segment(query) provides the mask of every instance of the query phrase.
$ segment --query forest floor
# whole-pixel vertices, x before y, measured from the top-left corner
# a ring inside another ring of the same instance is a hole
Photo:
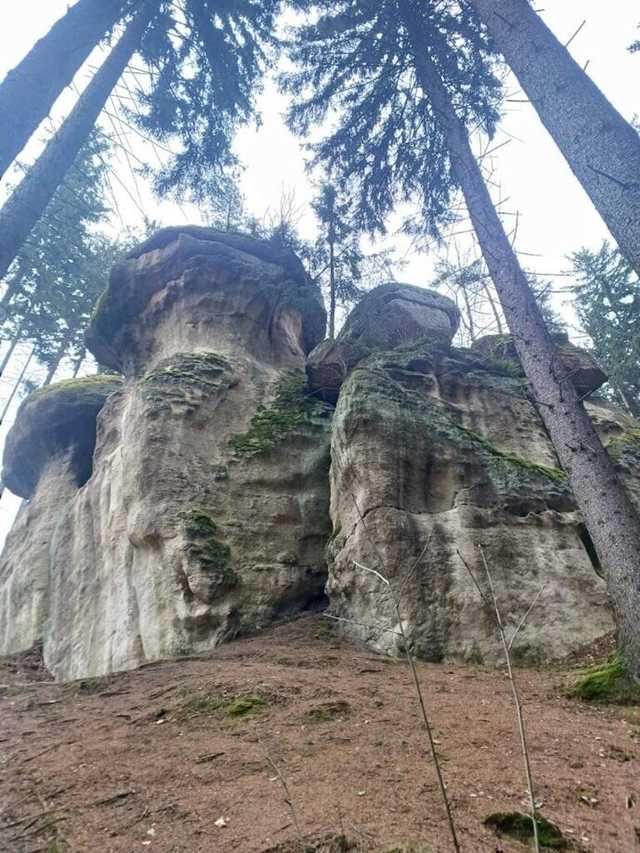
[[[300,850],[435,853],[452,850],[445,817],[406,665],[375,656],[338,638],[325,619],[309,616],[259,636],[231,643],[206,656],[148,665],[136,671],[64,685],[28,683],[44,676],[25,662],[0,669],[0,850],[14,853],[80,851],[174,853],[259,853]],[[640,707],[594,706],[567,697],[568,669],[518,671],[529,732],[532,765],[542,814],[560,827],[574,850],[621,853],[640,850]],[[431,715],[463,853],[526,851],[522,843],[497,836],[483,821],[491,812],[526,811],[525,786],[509,683],[504,673],[471,666],[419,664],[419,673]]]

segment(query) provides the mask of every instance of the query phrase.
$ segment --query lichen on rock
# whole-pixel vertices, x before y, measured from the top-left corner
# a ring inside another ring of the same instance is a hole
[[[213,352],[199,352],[195,353],[178,353],[165,359],[144,375],[140,384],[141,395],[148,404],[148,411],[154,418],[163,414],[190,415],[194,413],[205,399],[213,394],[224,393],[234,384],[233,369],[228,359]]]

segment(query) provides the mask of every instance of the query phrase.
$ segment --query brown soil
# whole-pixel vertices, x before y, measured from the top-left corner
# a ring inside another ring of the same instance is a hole
[[[168,853],[298,851],[296,820],[309,848],[321,851],[450,851],[447,826],[406,665],[376,657],[338,639],[320,617],[312,616],[254,638],[233,643],[206,657],[153,664],[134,672],[62,686],[30,684],[21,672],[4,667],[0,703],[0,850],[15,853],[78,851]],[[532,763],[542,814],[559,825],[576,850],[623,853],[640,850],[640,708],[588,706],[563,695],[568,671],[519,670],[518,676],[526,708]],[[522,768],[509,685],[504,673],[467,666],[425,665],[419,666],[464,853],[524,851],[522,843],[499,838],[482,824],[487,814],[526,809]]]

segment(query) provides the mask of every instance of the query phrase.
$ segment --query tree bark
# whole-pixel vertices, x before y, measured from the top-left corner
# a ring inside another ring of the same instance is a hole
[[[13,400],[23,381],[29,366],[33,358],[35,351],[35,347],[32,347],[31,351],[22,368],[18,378],[12,389],[11,393],[4,406],[0,415],[0,425],[2,424],[12,404]]]
[[[335,253],[333,240],[331,238],[330,243],[330,261],[329,265],[330,277],[330,299],[329,322],[329,337],[332,341],[335,337],[336,295],[335,272]]]
[[[0,365],[0,378],[12,357],[16,347],[20,341],[23,326],[23,322],[21,322],[18,327],[12,339],[9,347],[4,356]]]
[[[414,55],[416,76],[446,134],[454,176],[462,191],[483,255],[502,305],[503,311],[535,400],[560,462],[568,475],[569,482],[600,560],[607,570],[607,581],[616,616],[619,644],[632,673],[640,679],[640,569],[637,558],[640,553],[640,521],[607,453],[578,397],[577,392],[552,342],[534,295],[497,213],[471,148],[466,128],[458,116],[434,63],[424,49],[419,25],[409,1],[399,0]]]
[[[79,354],[74,362],[74,366],[72,376],[73,378],[77,378],[78,374],[83,363],[86,357],[86,348],[83,347]]]
[[[64,88],[70,84],[78,70],[104,35],[111,31],[124,12],[128,0],[79,0],[35,45],[19,64],[9,72],[0,85],[0,179],[47,115]]]
[[[623,254],[640,276],[640,135],[619,113],[548,28],[527,0],[470,0],[485,24],[537,113],[606,224]]]
[[[74,108],[36,162],[28,172],[0,211],[0,279],[5,275],[10,265],[17,255],[33,227],[38,220],[86,141],[105,103],[140,43],[143,34],[158,4],[158,0],[147,0],[79,99]]]

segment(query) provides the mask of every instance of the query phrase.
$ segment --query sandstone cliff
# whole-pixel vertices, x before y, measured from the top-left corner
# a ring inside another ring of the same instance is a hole
[[[385,573],[400,596],[403,626],[417,654],[431,660],[464,659],[495,663],[500,653],[491,614],[485,611],[462,559],[480,574],[478,545],[486,551],[506,619],[512,627],[541,593],[513,649],[520,660],[537,661],[559,658],[612,630],[613,625],[600,568],[508,339],[486,338],[469,351],[451,347],[459,315],[450,299],[425,289],[396,284],[381,286],[362,299],[335,341],[322,341],[326,319],[319,292],[293,254],[244,236],[188,227],[162,230],[115,268],[86,339],[100,363],[123,374],[124,380],[91,379],[34,395],[24,403],[5,450],[4,478],[9,488],[30,499],[15,524],[0,564],[0,651],[7,654],[43,641],[46,666],[60,679],[99,675],[164,657],[205,650],[237,635],[255,632],[325,600],[348,634],[383,652],[399,651],[399,626],[389,597],[368,567]],[[589,408],[635,498],[640,497],[640,442],[636,425],[603,401],[593,401]],[[606,377],[587,355],[564,340],[560,352],[582,394],[592,393]]]

